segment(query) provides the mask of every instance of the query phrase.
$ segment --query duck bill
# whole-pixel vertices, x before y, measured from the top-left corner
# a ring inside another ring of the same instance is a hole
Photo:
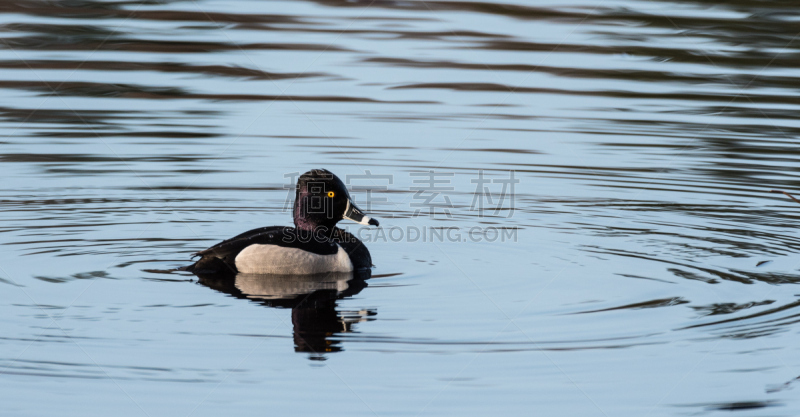
[[[365,215],[363,211],[356,206],[352,201],[348,200],[348,204],[343,217],[356,223],[364,225],[368,225],[379,226],[379,222],[375,219]]]

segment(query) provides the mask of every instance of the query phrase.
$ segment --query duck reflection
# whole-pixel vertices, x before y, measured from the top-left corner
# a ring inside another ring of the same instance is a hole
[[[295,351],[311,353],[310,360],[324,360],[326,353],[341,351],[340,341],[330,339],[334,334],[351,332],[355,323],[371,320],[370,316],[374,316],[376,312],[372,310],[350,311],[336,311],[337,300],[355,295],[368,286],[366,281],[372,275],[369,270],[355,272],[308,275],[275,275],[239,274],[215,275],[197,274],[200,284],[241,299],[248,299],[268,307],[283,308],[291,308]]]

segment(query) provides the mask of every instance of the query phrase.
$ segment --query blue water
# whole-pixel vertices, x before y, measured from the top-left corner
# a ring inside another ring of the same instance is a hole
[[[0,190],[0,397],[4,416],[303,415],[510,415],[643,416],[690,415],[793,416],[800,412],[796,394],[800,265],[800,205],[770,189],[793,192],[800,188],[797,3],[764,1],[647,1],[516,3],[465,1],[78,1],[10,0],[0,4],[0,138],[3,186]],[[174,270],[190,263],[191,254],[249,229],[291,223],[292,176],[321,166],[350,181],[354,199],[382,223],[380,230],[340,223],[367,242],[375,266],[370,279],[360,283],[334,277],[325,282],[249,277],[219,283]],[[475,200],[478,179],[509,180],[520,180],[501,200],[503,182],[485,184],[494,200]],[[441,173],[445,190],[419,194],[420,173]],[[422,231],[426,239],[409,239],[408,230]],[[313,300],[298,308],[293,297]]]

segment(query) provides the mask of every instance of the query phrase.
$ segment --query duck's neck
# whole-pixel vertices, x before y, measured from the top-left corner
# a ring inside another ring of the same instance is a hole
[[[335,235],[338,229],[335,223],[329,224],[318,224],[302,218],[295,218],[295,226],[299,233],[305,235],[313,235],[317,236],[321,235],[330,238]]]
[[[308,198],[302,194],[298,196],[295,202],[293,210],[293,215],[295,227],[299,230],[304,232],[319,233],[321,232],[328,236],[332,234],[336,228],[336,221],[332,219],[326,219],[322,213],[320,216],[315,216],[306,209]]]

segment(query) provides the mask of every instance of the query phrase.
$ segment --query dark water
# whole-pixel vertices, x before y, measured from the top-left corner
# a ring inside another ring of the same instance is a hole
[[[4,1],[0,5],[0,129],[2,146],[0,356],[0,387],[3,415],[381,415],[573,415],[624,416],[698,415],[789,416],[798,414],[800,270],[800,205],[769,189],[800,189],[800,94],[800,3],[791,1],[639,1],[523,3],[463,1]],[[169,270],[188,263],[190,254],[248,229],[292,221],[286,206],[292,175],[319,166],[343,176],[371,173],[369,180],[353,178],[354,197],[389,229],[456,230],[456,238],[412,241],[367,234],[375,267],[369,280],[341,276],[311,281],[244,277],[236,282],[219,282]],[[487,179],[517,178],[514,206],[480,212],[473,205],[479,169]],[[415,172],[453,173],[434,202],[445,206],[433,217],[420,213]],[[515,231],[516,239],[478,242],[465,237],[472,226]]]

